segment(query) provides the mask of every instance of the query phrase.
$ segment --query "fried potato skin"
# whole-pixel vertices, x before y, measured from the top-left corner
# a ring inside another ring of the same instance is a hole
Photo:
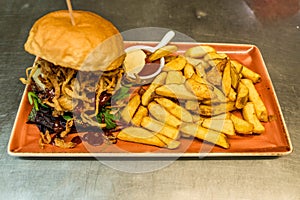
[[[150,85],[149,87],[142,96],[141,101],[143,106],[147,106],[151,100],[153,96],[156,89],[157,88],[162,85],[163,85],[167,76],[167,73],[165,72],[163,72],[159,74],[153,81]]]
[[[167,148],[170,149],[175,149],[179,147],[181,143],[180,141],[171,139],[171,138],[166,137],[166,136],[159,133],[155,135],[157,136],[155,137],[158,137],[161,141],[165,143]]]
[[[166,144],[157,137],[156,138],[156,133],[149,131],[143,128],[137,127],[128,127],[124,129],[123,129],[118,133],[117,138],[121,140],[126,141],[132,142],[139,143],[161,147],[166,147]]]
[[[185,53],[186,58],[187,57],[196,58],[204,57],[207,54],[211,52],[215,52],[215,49],[213,47],[204,45],[200,45],[198,46],[192,47],[188,49]]]
[[[227,62],[223,72],[222,83],[224,93],[227,98],[229,94],[231,89],[231,79],[230,70],[231,66],[230,62]]]
[[[165,83],[166,85],[171,84],[183,84],[185,81],[185,77],[183,76],[181,71],[169,71],[167,76],[166,79]]]
[[[254,128],[253,124],[250,123],[244,120],[233,114],[232,115],[231,113],[230,118],[233,123],[235,131],[240,134],[252,134],[253,132],[253,128]]]
[[[162,70],[165,71],[178,70],[178,71],[182,70],[185,66],[187,61],[186,60],[183,56],[180,56],[175,59],[170,61],[169,63],[165,64],[165,65]]]
[[[255,112],[254,104],[252,102],[248,102],[244,107],[242,111],[243,115],[243,116],[245,119],[247,121],[252,124],[253,124],[254,128],[253,127],[253,132],[259,134],[263,133],[265,130],[264,126],[262,125],[257,116]]]
[[[149,113],[157,120],[161,122],[169,125],[175,128],[178,128],[181,124],[183,122],[176,117],[170,113],[162,106],[154,101],[148,105],[148,107]]]
[[[252,81],[248,79],[242,79],[241,82],[248,88],[249,92],[249,99],[252,103],[253,102],[255,110],[257,116],[260,121],[267,122],[268,120],[268,114],[267,110],[254,85]]]
[[[204,116],[210,117],[211,116],[219,115],[223,113],[229,112],[235,110],[236,110],[235,103],[236,102],[228,102],[226,103],[221,103],[213,106],[209,105],[203,105],[203,104],[199,106],[200,110],[200,114]]]
[[[194,111],[200,113],[198,112],[199,108],[199,101],[198,101],[189,100],[185,102],[185,108],[188,110]]]
[[[238,72],[237,71],[235,67],[234,67],[230,61],[229,60],[230,64],[230,70],[231,80],[231,84],[232,88],[237,89],[238,85],[240,81],[240,73]]]
[[[155,98],[154,100],[162,106],[169,112],[181,120],[181,121],[186,122],[193,122],[193,118],[191,113],[184,108],[170,100],[166,98]]]
[[[180,99],[192,100],[196,100],[197,98],[194,94],[189,91],[183,84],[171,84],[167,85],[164,85],[159,87],[155,89],[156,94],[167,97],[175,98]]]
[[[141,105],[140,105],[137,110],[131,121],[132,124],[136,126],[140,126],[141,123],[143,118],[148,115],[148,109]]]
[[[240,74],[242,72],[243,66],[242,64],[235,60],[231,60],[231,64],[233,68],[234,68],[236,72]]]
[[[241,109],[245,106],[248,101],[249,90],[248,89],[242,82],[240,82],[237,89],[238,93],[237,92],[237,97],[235,106],[239,109]]]
[[[135,113],[138,108],[141,101],[140,95],[137,94],[131,98],[128,103],[122,111],[121,114],[122,119],[127,123],[129,123],[132,119]]]
[[[206,128],[210,129],[223,133],[227,135],[235,135],[234,125],[230,119],[214,119],[210,118],[208,119],[204,119],[201,125],[202,126]]]
[[[186,134],[193,136],[199,139],[207,141],[222,147],[226,149],[228,149],[230,145],[229,144],[225,135],[221,133],[202,127],[199,125],[192,123],[183,123],[181,127],[180,126],[180,131],[181,131]]]
[[[244,78],[250,79],[253,83],[257,83],[261,81],[261,76],[255,72],[251,70],[245,66],[243,66],[241,73],[242,74]]]
[[[185,78],[187,79],[191,78],[194,73],[195,75],[195,71],[193,65],[189,64],[191,63],[186,63],[186,64],[183,70]]]
[[[166,56],[175,52],[178,50],[178,47],[174,45],[169,45],[162,47],[157,50],[152,54],[148,58],[150,62],[154,61]]]
[[[193,79],[188,79],[185,83],[186,88],[190,91],[194,93],[196,97],[200,100],[207,99],[211,99],[213,93],[212,92],[210,87],[206,84],[200,83],[196,81]]]
[[[179,139],[180,136],[179,131],[179,130],[173,127],[158,121],[150,117],[144,117],[141,123],[141,126],[145,128],[154,132],[159,133],[165,136],[175,140]]]

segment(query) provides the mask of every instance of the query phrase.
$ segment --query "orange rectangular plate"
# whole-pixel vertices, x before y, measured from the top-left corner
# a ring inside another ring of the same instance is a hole
[[[226,150],[222,148],[208,144],[197,139],[180,139],[181,143],[179,148],[172,150],[146,145],[120,141],[113,145],[103,144],[100,146],[91,146],[83,142],[72,149],[64,149],[56,147],[52,145],[48,145],[43,149],[39,147],[39,133],[38,128],[34,125],[25,123],[29,114],[31,109],[27,97],[27,86],[25,89],[15,121],[9,142],[8,149],[8,154],[13,156],[26,157],[202,157],[206,156],[210,157],[231,156],[279,156],[286,155],[292,152],[292,145],[276,95],[266,67],[260,52],[256,46],[252,45],[206,43],[206,45],[210,45],[215,48],[218,52],[227,54],[230,58],[235,59],[261,75],[262,81],[255,85],[265,104],[269,113],[272,117],[271,121],[264,124],[266,130],[262,135],[239,136],[234,136],[229,138],[230,148]],[[183,53],[189,48],[201,43],[175,43],[179,49],[179,53]],[[155,46],[156,42],[125,42],[125,47],[139,44]],[[69,137],[73,137],[77,134],[70,134]]]

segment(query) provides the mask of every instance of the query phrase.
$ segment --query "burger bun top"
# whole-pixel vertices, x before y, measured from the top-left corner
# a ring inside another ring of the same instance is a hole
[[[118,68],[122,63],[125,55],[122,36],[114,25],[109,21],[94,13],[85,11],[73,11],[73,16],[75,21],[75,25],[72,25],[69,13],[67,10],[60,10],[47,14],[36,21],[31,29],[27,40],[24,46],[26,51],[30,53],[46,60],[56,65],[82,71],[106,71]]]

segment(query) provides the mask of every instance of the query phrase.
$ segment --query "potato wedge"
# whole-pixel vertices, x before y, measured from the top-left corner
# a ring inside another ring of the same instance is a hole
[[[190,57],[185,57],[188,64],[192,64],[190,65],[195,66],[203,62],[203,60],[202,59],[198,59]]]
[[[153,101],[154,102],[149,103],[148,108],[149,109],[149,113],[157,120],[163,123],[171,126],[175,128],[177,128],[181,125],[182,121],[177,118],[173,115],[168,112],[164,107],[157,103]]]
[[[228,102],[228,101],[225,96],[223,92],[219,89],[216,87],[214,87],[213,92],[214,95],[212,100],[211,98],[211,103],[209,104],[214,103],[223,103]],[[204,101],[203,103],[205,104]]]
[[[182,84],[170,84],[168,85],[164,85],[159,87],[155,89],[156,94],[163,96],[168,97],[179,99],[192,100],[197,100],[197,98],[194,94],[187,90],[187,88]]]
[[[241,74],[242,74],[244,78],[250,79],[253,83],[257,83],[261,81],[261,76],[255,72],[244,66],[243,66]]]
[[[207,53],[204,57],[204,61],[217,60],[217,59],[221,60],[229,58],[228,57],[226,54],[222,53],[212,52]]]
[[[166,79],[165,83],[166,85],[171,84],[183,84],[185,82],[185,78],[182,73],[181,71],[169,71],[167,76]]]
[[[241,109],[245,106],[248,101],[249,90],[248,89],[242,82],[240,82],[237,89],[238,93],[237,92],[237,97],[235,106],[239,109]]]
[[[197,74],[193,74],[190,79],[192,79],[199,83],[204,84],[208,83],[205,81],[207,80],[205,80],[200,76]]]
[[[198,66],[199,67],[203,68],[205,70],[209,70],[210,66],[208,62],[206,62],[202,59],[198,59],[189,57],[185,57],[188,64],[192,65],[194,67]]]
[[[132,142],[139,143],[161,147],[165,147],[168,146],[155,135],[158,134],[147,130],[143,128],[137,127],[128,127],[123,129],[117,134],[117,138],[121,140],[126,141]]]
[[[210,71],[207,72],[206,80],[210,83],[215,86],[221,86],[222,82],[222,73],[216,68],[218,67],[212,67]]]
[[[141,100],[140,99],[140,95],[137,94],[131,98],[128,103],[121,112],[121,116],[124,121],[128,123],[131,121],[135,113],[139,106]]]
[[[140,126],[141,122],[144,117],[148,115],[148,109],[141,105],[138,108],[131,121],[132,124],[136,126]]]
[[[268,113],[266,108],[255,87],[252,81],[248,79],[242,79],[241,82],[248,88],[249,92],[249,100],[254,103],[255,111],[257,116],[260,121],[267,122],[268,120]]]
[[[164,71],[179,70],[179,71],[183,69],[186,64],[186,59],[182,56],[180,56],[175,59],[166,64],[165,65],[162,70]]]
[[[195,94],[198,99],[200,100],[207,99],[211,99],[213,96],[213,91],[212,93],[213,88],[208,86],[207,84],[200,83],[196,81],[193,79],[188,79],[185,83],[186,88],[194,94]]]
[[[207,66],[204,65],[204,62],[203,62],[199,63],[200,64],[194,66],[196,73],[196,74],[202,78],[205,78],[206,76],[207,67],[206,69]]]
[[[182,121],[187,122],[193,122],[193,118],[190,112],[188,111],[184,108],[170,100],[166,98],[155,98],[154,100],[162,106],[169,112],[175,116]]]
[[[209,119],[204,119],[201,125],[202,126],[209,129],[224,133],[224,134],[229,135],[235,135],[234,125],[233,124],[231,120],[229,119],[225,120],[227,119],[221,120],[223,119],[215,119],[207,118]]]
[[[236,110],[235,103],[236,102],[229,102],[225,103],[222,103],[211,106],[212,105],[205,105],[201,104],[199,107],[200,109],[199,114],[205,116],[210,116],[219,115],[223,113],[229,112],[235,110]]]
[[[199,109],[199,101],[187,100],[185,103],[185,108],[188,110],[194,111],[198,111]]]
[[[237,95],[237,94],[233,88],[230,88],[230,91],[228,96],[228,100],[231,101],[236,101]]]
[[[192,123],[183,123],[180,128],[180,131],[184,133],[195,137],[199,139],[204,140],[222,147],[226,149],[228,149],[230,145],[229,144],[225,135],[222,133],[212,130],[202,127],[199,125]]]
[[[178,49],[178,47],[174,45],[168,45],[163,47],[162,47],[157,50],[148,57],[150,58],[148,58],[150,62],[154,61],[171,54],[177,51]]]
[[[231,64],[231,65],[235,70],[239,75],[242,71],[243,67],[243,65],[242,64],[235,60],[230,60]]]
[[[213,116],[207,119],[216,120],[226,120],[231,119],[230,116],[231,118],[231,113],[229,112],[225,112],[227,113],[221,113],[223,114]]]
[[[170,139],[172,138],[166,137],[166,136],[159,133],[155,135],[157,136],[155,137],[157,137],[163,142],[167,145],[166,148],[171,149],[175,149],[179,147],[181,143],[179,142],[181,141]]]
[[[189,64],[191,63],[186,63],[186,64],[183,70],[185,78],[187,79],[193,77],[191,76],[196,73],[195,72],[193,65]]]
[[[223,72],[222,83],[222,87],[225,95],[227,98],[229,94],[231,89],[231,79],[230,70],[231,66],[230,62],[227,62]]]
[[[175,55],[169,55],[164,57],[165,59],[165,63],[167,63],[177,58],[179,56]]]
[[[250,123],[244,120],[233,114],[231,114],[230,117],[231,121],[232,120],[234,127],[235,131],[240,134],[252,134],[254,126]]]
[[[152,118],[148,117],[144,117],[141,123],[141,126],[145,128],[154,132],[159,133],[167,137],[175,140],[179,139],[180,135],[179,131],[178,129],[163,123],[156,120]]]
[[[215,49],[213,47],[209,46],[202,45],[200,46],[201,45],[190,48],[185,52],[185,56],[188,57],[195,58],[199,58],[204,57],[207,53],[214,52],[215,52]]]
[[[259,134],[263,133],[265,130],[264,126],[261,123],[257,117],[256,113],[255,112],[254,103],[250,102],[248,102],[244,107],[242,111],[244,119],[250,123],[253,124],[254,128],[253,127],[253,132]]]
[[[231,84],[232,88],[237,89],[238,85],[240,81],[240,76],[239,76],[240,74],[236,71],[235,66],[234,68],[230,62],[231,65],[230,70],[231,80]]]
[[[215,67],[220,71],[218,72],[223,72],[224,69],[226,65],[227,61],[227,59],[213,59],[215,60],[211,60],[207,61],[210,66]]]
[[[193,119],[193,122],[197,124],[201,124],[203,122],[204,118],[202,118],[198,113],[197,115],[196,113],[192,115]]]
[[[152,82],[150,86],[153,85],[157,86],[157,85],[159,86],[164,84],[165,82],[166,76],[167,78],[167,73],[165,72],[160,72],[162,73],[158,74]]]
[[[147,106],[151,100],[155,92],[155,89],[164,84],[165,82],[166,76],[167,78],[167,73],[165,72],[160,73],[157,77],[156,75],[155,79],[152,82],[149,87],[142,96],[141,100],[142,104],[142,105]]]

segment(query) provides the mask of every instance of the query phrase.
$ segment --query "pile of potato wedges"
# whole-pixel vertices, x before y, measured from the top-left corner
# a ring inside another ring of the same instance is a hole
[[[152,58],[159,59],[164,55],[166,63],[160,74],[156,76],[152,83],[148,85],[142,94],[137,93],[131,97],[128,103],[121,112],[122,120],[131,125],[119,131],[117,138],[121,140],[156,146],[171,149],[179,148],[182,137],[196,139],[210,143],[226,149],[231,147],[228,138],[234,135],[262,134],[265,130],[263,123],[268,121],[268,112],[260,96],[255,87],[255,84],[261,81],[261,76],[235,60],[230,59],[229,56],[223,53],[218,53],[212,46],[200,45],[190,48],[182,55],[176,54],[174,46],[170,45],[149,55]],[[169,53],[165,49],[173,49]]]

